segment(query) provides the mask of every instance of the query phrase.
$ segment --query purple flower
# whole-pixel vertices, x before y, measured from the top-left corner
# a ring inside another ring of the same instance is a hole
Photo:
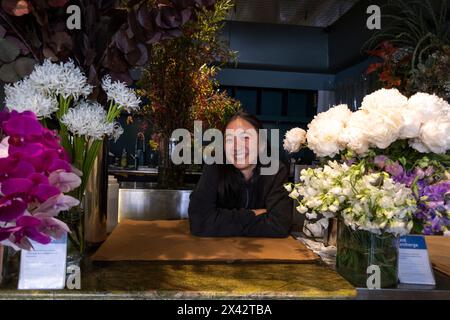
[[[404,170],[403,168],[397,161],[386,165],[384,169],[384,170],[392,176],[395,177],[400,177],[402,174],[403,176]]]
[[[4,222],[8,222],[12,220],[16,219],[22,215],[23,215],[27,208],[27,203],[26,203],[22,200],[20,198],[16,198],[2,197],[4,198],[0,198],[0,221]]]
[[[383,155],[379,155],[374,158],[374,164],[380,169],[384,169],[385,165],[386,167],[387,161],[390,159],[387,156]]]
[[[16,221],[16,226],[12,227],[4,228],[0,228],[0,239],[9,239],[13,243],[20,247],[20,248],[28,250],[32,249],[31,243],[27,240],[30,239],[42,244],[47,244],[51,242],[51,237],[43,233],[39,230],[42,224],[41,220],[32,216],[26,215],[19,217]]]

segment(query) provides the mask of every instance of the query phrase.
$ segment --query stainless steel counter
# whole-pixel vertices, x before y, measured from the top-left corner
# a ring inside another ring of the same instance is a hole
[[[159,220],[182,219],[188,219],[189,196],[193,190],[169,190],[153,189],[131,188],[121,188],[119,191],[119,223],[122,219],[145,220]]]

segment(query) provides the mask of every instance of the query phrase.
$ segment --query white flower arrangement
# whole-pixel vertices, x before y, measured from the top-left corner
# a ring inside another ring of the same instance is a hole
[[[340,216],[346,225],[355,230],[364,230],[378,234],[387,232],[397,236],[409,233],[413,225],[412,215],[416,208],[416,204],[411,189],[401,184],[394,182],[385,172],[365,174],[364,164],[350,166],[333,161],[329,161],[327,165],[314,169],[310,168],[302,170],[299,184],[288,184],[284,187],[289,192],[289,196],[298,201],[297,211],[306,215],[308,219],[315,219],[319,213],[325,217],[317,222],[318,226],[325,229],[328,225],[328,219]]]
[[[107,93],[108,101],[117,104],[119,108],[125,109],[129,113],[138,109],[141,102],[140,98],[135,94],[135,91],[127,87],[125,83],[118,81],[112,82],[111,77],[108,75],[103,78],[102,83],[102,88]]]
[[[100,140],[105,136],[112,136],[115,130],[115,123],[107,122],[107,114],[101,105],[96,102],[85,101],[83,100],[77,104],[74,108],[70,108],[67,113],[63,116],[61,121],[68,129],[72,134],[79,136],[83,136],[87,139],[92,138],[96,140]]]
[[[306,141],[306,131],[300,128],[294,128],[286,132],[283,144],[284,149],[290,153],[293,153],[298,152]]]
[[[355,112],[351,112],[346,105],[338,105],[325,112],[318,114],[308,126],[307,136],[307,146],[319,157],[334,157],[342,151],[348,149],[359,155],[364,155],[372,148],[385,149],[392,145],[396,140],[406,139],[411,147],[422,153],[430,153],[445,154],[450,148],[450,105],[444,100],[436,96],[425,93],[418,93],[409,98],[404,96],[396,89],[381,89],[365,97],[362,103],[361,109]]]

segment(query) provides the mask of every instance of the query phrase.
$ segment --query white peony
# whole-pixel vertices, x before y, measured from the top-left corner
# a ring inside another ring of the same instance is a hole
[[[420,92],[412,96],[408,101],[407,105],[405,105],[401,111],[401,113],[404,119],[404,124],[399,138],[418,138],[419,136],[422,125],[428,121],[445,116],[449,116],[450,112],[450,105],[444,100],[435,95]]]
[[[379,148],[384,149],[388,147],[394,142],[399,139],[400,135],[403,125],[403,118],[399,111],[391,109],[383,110],[377,110],[369,111],[368,120],[366,124],[366,136],[367,140],[371,146]]]
[[[309,125],[308,124],[307,138],[308,147],[319,157],[333,157],[345,148],[339,141],[339,137],[352,113],[349,109],[347,105],[338,105],[325,112],[316,115]]]
[[[408,102],[408,98],[403,95],[396,89],[380,89],[364,97],[361,106],[361,110],[366,110],[371,112],[374,111],[384,112],[389,109],[398,111],[399,109],[404,107]]]
[[[357,110],[359,111],[353,112],[346,126],[341,133],[339,137],[339,142],[347,148],[361,155],[367,152],[369,148],[369,143],[368,138],[366,133],[367,129],[367,123],[371,120],[367,111],[363,110]]]
[[[302,145],[306,142],[306,131],[300,128],[294,128],[286,132],[284,142],[283,140],[283,144],[284,150],[285,150],[290,153],[294,153],[299,151],[300,150]]]
[[[443,154],[450,149],[450,117],[446,117],[442,118],[438,118],[427,122],[421,127],[420,134],[420,139],[423,145],[429,150],[434,153]],[[417,151],[424,152],[419,150]]]

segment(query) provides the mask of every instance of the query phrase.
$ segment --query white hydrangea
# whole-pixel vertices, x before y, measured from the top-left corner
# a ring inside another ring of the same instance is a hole
[[[103,78],[102,83],[102,88],[106,93],[109,101],[114,101],[114,103],[125,109],[128,113],[138,110],[141,102],[140,98],[138,97],[133,89],[127,87],[125,83],[118,81],[112,82],[111,77],[108,75]]]
[[[412,214],[417,209],[411,189],[401,184],[396,183],[385,173],[365,174],[365,169],[361,164],[350,166],[330,161],[327,165],[318,168],[302,170],[299,183],[286,186],[290,190],[290,196],[298,201],[297,211],[312,218],[322,214],[326,219],[337,216],[341,217],[345,224],[356,230],[365,230],[379,234],[385,232],[401,235],[408,234],[412,227]]]
[[[345,148],[339,141],[339,137],[352,113],[347,106],[342,104],[334,107],[325,112],[316,115],[308,126],[307,137],[308,147],[319,157],[333,157]]]
[[[300,128],[294,128],[286,132],[285,137],[283,143],[284,150],[285,150],[290,153],[294,153],[299,151],[300,150],[302,145],[306,142],[306,131]]]
[[[92,86],[88,84],[86,76],[83,73],[80,68],[77,67],[71,59],[65,63],[61,62],[59,63],[53,63],[47,59],[40,65],[36,65],[29,77],[33,84],[37,89],[47,93],[49,95],[60,95],[65,99],[69,98],[71,95],[76,102],[81,97],[86,97],[90,95],[92,91]]]
[[[85,101],[83,100],[74,107],[69,109],[67,113],[62,118],[61,122],[66,125],[69,131],[75,135],[87,137],[87,139],[92,138],[98,140],[103,139],[104,135],[109,136],[113,135],[115,128],[115,123],[108,122],[106,118],[107,114],[101,105],[95,102]]]
[[[59,107],[57,99],[53,96],[47,95],[43,92],[37,89],[29,78],[26,78],[11,85],[8,84],[4,86],[5,92],[5,105],[10,110],[15,110],[19,112],[28,111],[34,112],[39,119],[50,117]]]

